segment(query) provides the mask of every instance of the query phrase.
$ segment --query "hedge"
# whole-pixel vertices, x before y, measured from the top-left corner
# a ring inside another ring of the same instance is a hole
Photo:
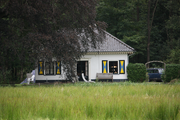
[[[173,79],[178,78],[180,78],[180,64],[167,64],[166,66],[165,77],[165,79],[164,77],[165,82],[169,82]]]
[[[129,65],[128,63],[127,70],[128,76],[128,80],[132,82],[141,82],[145,81],[146,77],[146,68],[144,64],[140,63],[136,63],[134,64],[130,63]]]

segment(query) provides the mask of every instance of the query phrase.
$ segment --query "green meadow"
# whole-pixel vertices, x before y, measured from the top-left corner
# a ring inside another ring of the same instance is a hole
[[[63,120],[61,119],[70,120],[92,120],[96,119],[101,120],[107,119],[136,120],[176,120],[180,119],[180,84],[174,84],[152,83],[131,83],[127,82],[113,83],[82,83],[70,84],[48,85],[40,85],[42,86],[34,85],[28,86],[4,87],[0,87],[0,120]]]

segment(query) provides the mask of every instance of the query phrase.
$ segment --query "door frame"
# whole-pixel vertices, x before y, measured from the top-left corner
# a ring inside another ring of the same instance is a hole
[[[81,61],[87,61],[88,63],[88,74],[87,72],[88,76],[88,80],[86,81],[91,81],[91,70],[90,72],[91,68],[90,64],[91,65],[90,63],[90,59],[89,59],[83,58],[85,59],[81,59],[76,62]]]

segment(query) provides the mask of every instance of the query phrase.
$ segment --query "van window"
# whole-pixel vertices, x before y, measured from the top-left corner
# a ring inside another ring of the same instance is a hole
[[[147,70],[148,73],[153,73],[153,70]]]
[[[159,69],[159,73],[163,73],[164,70],[163,69]]]
[[[154,70],[154,73],[158,73],[158,70]]]

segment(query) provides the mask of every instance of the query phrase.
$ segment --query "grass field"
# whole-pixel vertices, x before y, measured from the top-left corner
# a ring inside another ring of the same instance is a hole
[[[100,119],[98,120],[110,119],[133,120],[180,120],[180,84],[175,84],[171,85],[167,84],[143,83],[135,83],[123,82],[121,83],[95,83],[90,84],[86,83],[68,84],[59,85],[29,86],[7,87],[0,87],[0,120],[60,120],[64,119],[69,120],[85,120],[85,119],[89,120]]]

